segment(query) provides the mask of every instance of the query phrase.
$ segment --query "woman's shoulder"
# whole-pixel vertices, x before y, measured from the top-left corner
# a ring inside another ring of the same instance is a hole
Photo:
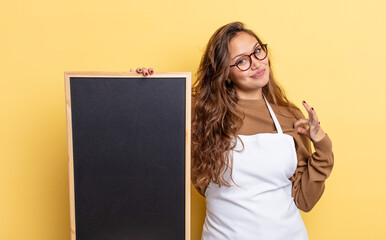
[[[286,118],[289,120],[295,120],[295,121],[301,118],[304,118],[304,115],[298,107],[292,106],[291,105],[285,106],[281,105],[271,104],[272,108],[276,114],[284,118]]]

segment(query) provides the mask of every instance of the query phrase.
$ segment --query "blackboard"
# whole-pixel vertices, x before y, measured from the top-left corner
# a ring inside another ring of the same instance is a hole
[[[148,240],[156,240],[190,239],[190,121],[191,77],[190,73],[157,73],[147,78],[135,73],[99,72],[65,72],[66,104],[69,165],[70,200],[71,239],[82,240]]]

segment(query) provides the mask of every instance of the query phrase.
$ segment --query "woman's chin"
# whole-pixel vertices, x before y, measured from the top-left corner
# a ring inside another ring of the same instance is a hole
[[[269,80],[269,78],[267,77],[262,77],[264,78],[253,79],[254,85],[253,83],[254,87],[255,88],[262,88],[268,84]]]

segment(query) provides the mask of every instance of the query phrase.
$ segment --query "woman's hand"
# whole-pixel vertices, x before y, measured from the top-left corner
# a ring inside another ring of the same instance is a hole
[[[144,75],[142,76],[147,76],[153,74],[154,72],[153,68],[149,68],[149,69],[142,67],[144,68],[137,68],[136,71],[137,73],[142,74]],[[131,67],[130,72],[133,72],[133,70]]]
[[[321,129],[320,125],[320,121],[318,121],[318,118],[314,109],[308,105],[304,100],[303,104],[307,111],[309,115],[309,119],[300,119],[294,123],[294,128],[297,128],[298,133],[305,135],[310,138],[313,142],[318,142],[323,139],[323,137],[327,134]],[[301,124],[306,124],[310,127],[307,129],[305,129],[301,127],[298,126]]]

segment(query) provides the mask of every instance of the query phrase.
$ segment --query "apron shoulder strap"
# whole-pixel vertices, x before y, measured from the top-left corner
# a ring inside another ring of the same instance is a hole
[[[271,116],[274,122],[276,129],[279,134],[283,134],[281,127],[277,119],[275,114],[267,100],[264,95],[263,93],[263,97],[266,103],[269,110]]]

